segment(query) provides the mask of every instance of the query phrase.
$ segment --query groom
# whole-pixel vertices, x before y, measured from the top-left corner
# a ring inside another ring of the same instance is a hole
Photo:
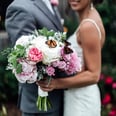
[[[11,40],[13,46],[18,38],[22,35],[26,35],[30,34],[36,29],[40,29],[44,27],[45,27],[49,30],[59,31],[63,31],[63,28],[60,21],[60,18],[57,11],[51,5],[49,0],[14,0],[9,6],[7,9],[5,24],[6,30],[8,33],[10,41]],[[62,116],[62,108],[63,102],[62,104],[63,95],[63,91],[61,90],[55,90],[51,92],[49,92],[49,98],[51,102],[53,107],[51,109],[46,112],[42,111],[41,110],[40,112],[36,106],[36,102],[38,94],[38,87],[36,83],[30,84],[23,84],[19,83],[19,90],[18,105],[20,109],[22,112],[22,116]]]

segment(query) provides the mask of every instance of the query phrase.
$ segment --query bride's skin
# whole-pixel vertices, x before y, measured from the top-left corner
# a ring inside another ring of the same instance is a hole
[[[102,21],[99,15],[99,14],[95,8],[91,9],[91,5],[92,1],[90,0],[68,0],[69,3],[72,9],[78,13],[80,24],[82,20],[87,18],[92,19],[95,21],[100,29],[101,33],[101,37],[100,39],[98,31],[95,26],[95,25],[88,21],[84,22],[80,27],[79,32],[77,32],[77,41],[81,46],[83,50],[84,60],[84,70],[76,75],[66,78],[67,77],[63,78],[52,79],[48,87],[46,82],[46,85],[45,82],[41,81],[37,82],[38,85],[41,86],[42,90],[47,91],[51,91],[55,89],[75,88],[83,87],[89,85],[97,83],[99,80],[100,75],[101,71],[101,52],[105,39],[105,31],[103,26]]]

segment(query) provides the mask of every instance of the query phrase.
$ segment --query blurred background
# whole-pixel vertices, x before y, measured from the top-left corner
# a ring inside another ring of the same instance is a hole
[[[102,69],[99,83],[98,84],[101,92],[102,112],[102,116],[116,116],[116,0],[104,0],[103,4],[96,6],[101,16],[105,27],[106,33],[106,40],[105,45],[102,51]],[[7,61],[7,56],[2,56],[1,54],[0,59],[0,116],[20,116],[20,112],[17,108],[16,106],[17,100],[17,81],[11,71],[6,71]],[[69,37],[74,31],[78,25],[78,22],[76,14],[74,12],[70,11],[69,15],[67,16],[65,11],[66,5],[66,0],[59,0],[59,10],[61,14],[61,16],[64,22],[64,31],[66,31],[68,36]],[[10,45],[7,33],[5,30],[4,24],[5,18],[6,10],[8,6],[13,0],[0,0],[0,51],[1,51],[10,46]]]

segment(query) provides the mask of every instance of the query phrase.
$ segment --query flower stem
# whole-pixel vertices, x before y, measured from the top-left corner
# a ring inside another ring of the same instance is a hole
[[[48,111],[48,108],[49,110],[52,106],[48,98],[47,97],[47,96],[44,97],[38,96],[37,103],[36,104],[39,110],[42,111]]]

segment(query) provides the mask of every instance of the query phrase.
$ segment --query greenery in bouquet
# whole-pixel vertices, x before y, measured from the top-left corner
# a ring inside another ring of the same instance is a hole
[[[102,116],[116,116],[116,67],[114,67],[110,65],[104,65],[102,69],[102,72],[100,80],[99,85],[101,91],[101,95],[102,109]]]

